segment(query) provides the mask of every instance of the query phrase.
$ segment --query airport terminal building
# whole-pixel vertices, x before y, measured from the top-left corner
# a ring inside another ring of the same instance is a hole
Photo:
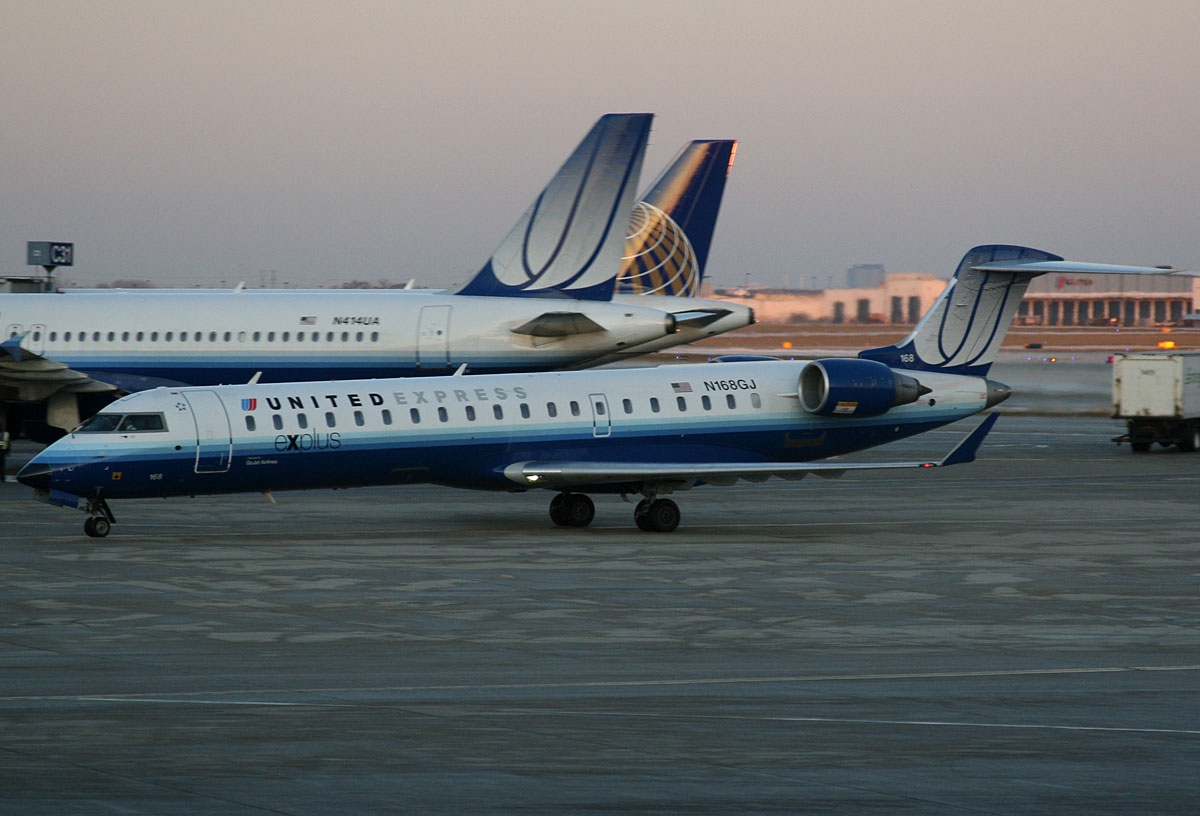
[[[1125,327],[1145,327],[1183,325],[1186,317],[1192,313],[1199,301],[1200,276],[1185,273],[1156,275],[1097,274],[1081,275],[1045,275],[1032,281],[1019,309],[1017,323],[1025,325],[1064,326],[1113,325]]]
[[[1033,279],[1020,305],[1015,322],[1021,325],[1062,326],[1109,325],[1127,327],[1171,326],[1188,324],[1200,300],[1200,276],[1189,274],[1135,275],[1098,273],[1086,275],[1046,275]],[[877,285],[858,288],[811,290],[758,289],[717,290],[710,296],[751,306],[760,322],[788,323],[913,324],[925,313],[946,286],[946,280],[922,273],[884,275]]]

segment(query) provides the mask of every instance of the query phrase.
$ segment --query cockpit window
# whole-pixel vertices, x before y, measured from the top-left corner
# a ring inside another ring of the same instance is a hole
[[[130,414],[125,416],[118,429],[121,432],[132,432],[161,431],[165,430],[163,414]]]
[[[166,427],[163,415],[159,413],[144,413],[123,415],[119,414],[100,413],[83,423],[76,429],[76,433],[105,433],[118,432],[125,433],[155,431],[164,431]]]
[[[111,414],[99,413],[83,423],[77,428],[77,432],[82,433],[92,433],[115,432],[120,423],[123,415],[118,414]]]

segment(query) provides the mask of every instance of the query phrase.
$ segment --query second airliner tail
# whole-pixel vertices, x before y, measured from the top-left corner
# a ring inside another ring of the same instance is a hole
[[[737,140],[697,140],[686,145],[633,209],[622,268],[615,291],[622,294],[659,294],[698,297],[726,183],[736,152]]]

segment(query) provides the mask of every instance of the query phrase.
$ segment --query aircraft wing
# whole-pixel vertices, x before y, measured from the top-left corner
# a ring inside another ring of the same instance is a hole
[[[826,478],[838,478],[848,471],[943,467],[973,461],[980,446],[999,416],[993,412],[940,461],[847,462],[829,461],[795,463],[761,462],[707,464],[659,462],[643,463],[588,461],[528,461],[511,464],[503,470],[509,480],[525,487],[566,489],[600,485],[658,483],[661,492],[687,488],[701,482],[718,485],[732,485],[740,479],[759,483],[773,477],[796,480],[812,474]]]
[[[93,378],[85,373],[74,370],[64,364],[37,354],[21,347],[22,336],[15,336],[0,343],[0,389],[15,391],[18,401],[40,401],[58,393],[89,393],[110,392],[118,390],[116,386]]]

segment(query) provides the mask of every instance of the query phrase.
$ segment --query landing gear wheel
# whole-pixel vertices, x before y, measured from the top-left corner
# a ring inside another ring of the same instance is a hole
[[[635,511],[635,522],[639,529],[648,532],[673,532],[678,526],[681,519],[681,513],[676,503],[668,499],[657,499],[653,501],[645,500],[641,501]]]
[[[560,493],[553,498],[550,507],[550,517],[557,526],[584,527],[589,525],[594,518],[595,509],[592,501],[586,494]]]
[[[110,533],[111,525],[107,519],[99,516],[90,517],[85,521],[84,528],[85,533],[90,537],[104,538]]]

